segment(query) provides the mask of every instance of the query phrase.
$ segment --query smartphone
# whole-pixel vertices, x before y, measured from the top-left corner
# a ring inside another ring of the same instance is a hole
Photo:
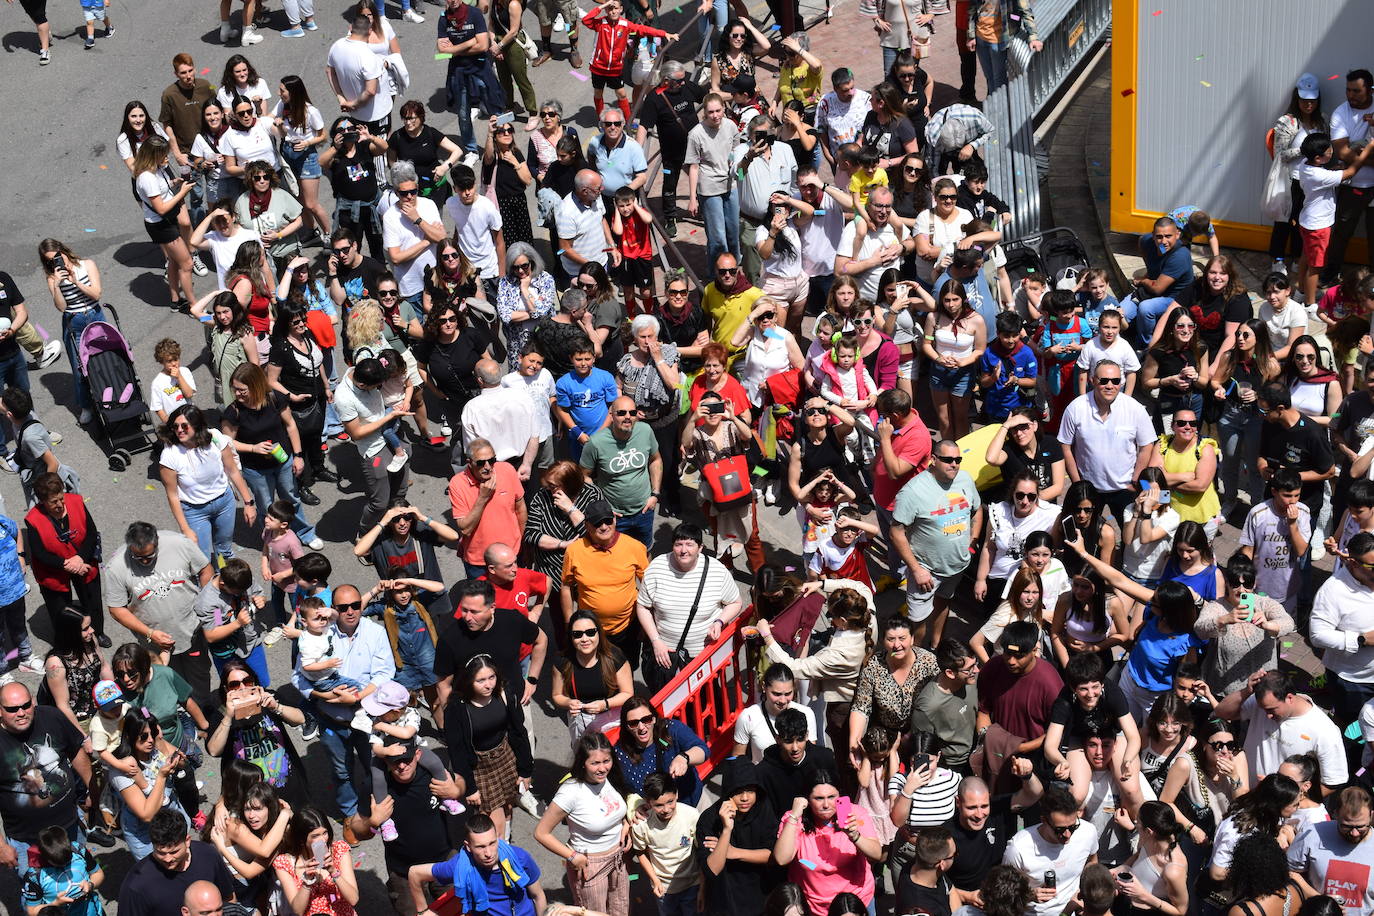
[[[1064,537],[1066,541],[1078,540],[1078,530],[1076,525],[1072,518],[1067,517],[1061,520],[1061,525]]]
[[[1247,592],[1241,596],[1238,607],[1246,613],[1244,619],[1248,621],[1253,618],[1256,595],[1252,592]]]
[[[934,756],[930,754],[920,754],[913,757],[911,772],[914,773],[927,769],[934,761]]]
[[[836,824],[843,830],[853,810],[853,805],[851,799],[847,796],[841,796],[837,799],[836,806]]]
[[[328,868],[329,864],[329,856],[327,843],[322,838],[313,842],[311,845],[312,854],[320,867]]]
[[[502,126],[513,123],[515,117],[513,112],[507,112],[500,115],[495,119],[495,126]]]
[[[712,402],[708,402],[705,406],[705,413],[710,414],[723,414],[724,412],[725,406],[723,401],[714,401]]]
[[[1169,505],[1171,501],[1171,494],[1169,490],[1164,490],[1159,493],[1158,501],[1160,505]]]

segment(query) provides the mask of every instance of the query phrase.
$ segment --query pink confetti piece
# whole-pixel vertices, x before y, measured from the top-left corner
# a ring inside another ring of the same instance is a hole
[[[204,76],[210,74],[210,68],[206,67],[201,70],[200,75]]]
[[[379,455],[378,457],[374,458],[373,464],[375,468],[380,467],[382,459]]]
[[[1334,74],[1328,77],[1328,81],[1339,80],[1342,74],[1338,74]]]
[[[579,71],[570,69],[569,71],[572,76],[580,81],[584,82],[588,82],[588,77],[580,72]]]
[[[1124,97],[1128,97],[1134,94],[1136,91],[1132,88],[1128,88],[1122,90],[1120,94]]]
[[[1157,17],[1163,15],[1164,10],[1160,9],[1162,10],[1156,10],[1152,15],[1152,16]]]
[[[1356,771],[1355,776],[1359,777],[1363,776],[1366,771],[1366,767],[1362,767]]]

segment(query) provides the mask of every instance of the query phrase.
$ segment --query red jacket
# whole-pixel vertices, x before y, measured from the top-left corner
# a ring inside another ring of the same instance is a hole
[[[60,563],[45,562],[45,554],[62,560],[81,555],[87,541],[89,516],[82,497],[76,494],[69,493],[64,495],[69,529],[69,540],[61,540],[51,517],[38,506],[31,507],[24,520],[38,538],[39,544],[29,544],[26,554],[36,580],[41,587],[51,591],[69,592],[72,577]],[[87,583],[93,581],[99,574],[98,562],[90,562],[90,571],[79,579]]]
[[[590,68],[593,74],[605,77],[617,77],[622,76],[630,35],[640,35],[663,38],[667,33],[651,26],[637,24],[622,18],[613,23],[601,18],[600,8],[591,10],[583,19],[583,24],[596,32],[597,38]]]

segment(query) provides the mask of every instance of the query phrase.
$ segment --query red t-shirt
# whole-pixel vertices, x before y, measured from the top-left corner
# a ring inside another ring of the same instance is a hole
[[[623,233],[620,238],[620,250],[623,257],[627,259],[651,259],[654,252],[648,223],[644,222],[637,214],[633,213],[628,219],[622,218]]]
[[[527,618],[530,616],[530,608],[543,602],[548,597],[549,581],[545,574],[525,568],[517,568],[515,578],[509,586],[504,586],[485,575],[479,578],[485,581],[491,581],[495,595],[495,608],[500,609],[509,609],[517,611]],[[528,644],[522,644],[520,658],[524,659],[532,653],[532,647]]]
[[[916,474],[924,470],[929,463],[932,451],[932,439],[924,423],[920,419],[908,426],[892,432],[892,448],[897,457],[914,465],[914,471],[901,478],[895,479],[890,476],[880,455],[874,466],[873,481],[875,503],[890,512],[894,509],[896,497],[902,486]]]
[[[1043,735],[1050,721],[1054,703],[1063,687],[1063,682],[1050,663],[1042,657],[1028,674],[1018,676],[1012,673],[1001,655],[993,658],[982,670],[978,679],[979,711],[988,713],[992,721],[1000,725],[1009,732],[1026,740],[1033,740]]]
[[[727,375],[722,389],[719,393],[723,399],[731,404],[736,415],[742,415],[745,411],[753,409],[747,394],[740,382],[732,376]],[[698,375],[689,390],[690,406],[693,413],[699,408],[702,398],[708,390],[704,375]],[[700,426],[705,422],[698,419],[695,425]]]

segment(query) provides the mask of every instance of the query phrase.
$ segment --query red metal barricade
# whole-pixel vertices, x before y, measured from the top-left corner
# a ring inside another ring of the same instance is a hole
[[[684,723],[708,744],[709,754],[697,770],[705,780],[719,762],[730,756],[734,745],[733,733],[735,723],[749,701],[752,681],[745,638],[740,634],[746,619],[744,614],[723,629],[721,638],[708,646],[651,699],[663,715]],[[613,743],[617,740],[619,725],[605,729],[605,734]]]

